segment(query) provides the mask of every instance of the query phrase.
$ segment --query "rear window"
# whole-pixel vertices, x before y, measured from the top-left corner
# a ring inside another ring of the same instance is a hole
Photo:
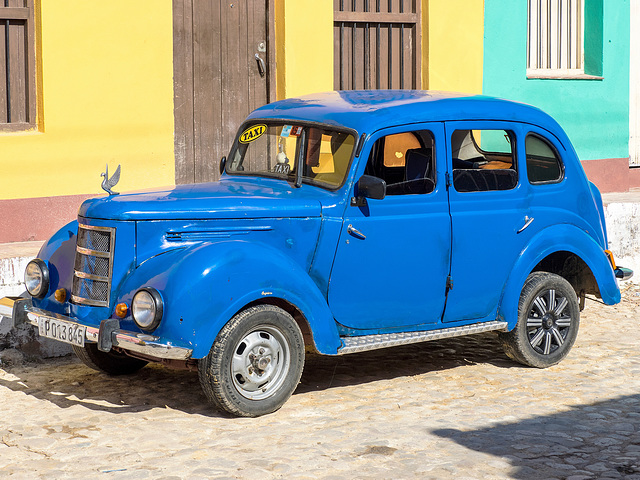
[[[527,171],[528,180],[532,184],[556,183],[562,180],[563,176],[563,165],[556,151],[548,141],[537,135],[528,133],[525,143]]]

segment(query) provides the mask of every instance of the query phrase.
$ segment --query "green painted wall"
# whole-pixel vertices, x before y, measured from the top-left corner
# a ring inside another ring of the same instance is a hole
[[[484,60],[483,65],[483,94],[525,102],[539,107],[554,117],[563,127],[569,136],[581,160],[613,158],[625,158],[629,156],[629,46],[630,40],[629,23],[630,7],[629,0],[587,0],[587,25],[594,23],[594,10],[603,12],[600,30],[596,28],[585,29],[586,58],[588,73],[598,74],[598,57],[602,58],[601,67],[603,80],[555,80],[526,78],[527,6],[526,0],[485,0]],[[588,36],[588,31],[595,32],[595,39]],[[602,40],[602,48],[598,50],[600,36]]]

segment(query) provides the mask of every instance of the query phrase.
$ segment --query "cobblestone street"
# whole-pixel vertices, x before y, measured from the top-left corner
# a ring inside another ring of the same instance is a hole
[[[640,341],[637,334],[640,305],[640,286],[625,285],[622,303],[612,308],[587,300],[576,345],[565,362],[546,370],[526,369],[506,358],[493,334],[434,342],[341,357],[308,357],[301,385],[281,411],[256,419],[238,419],[221,415],[208,407],[195,372],[174,371],[151,365],[133,376],[113,378],[91,370],[72,357],[38,363],[24,362],[7,354],[0,370],[0,402],[3,411],[0,426],[0,476],[13,479],[62,478],[144,479],[251,478],[256,479],[457,478],[569,479],[614,478],[640,479]]]

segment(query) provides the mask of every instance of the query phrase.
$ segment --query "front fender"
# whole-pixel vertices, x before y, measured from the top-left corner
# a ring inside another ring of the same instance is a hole
[[[42,299],[33,299],[34,305],[40,308],[61,314],[65,314],[64,305],[56,301],[52,298],[54,292],[59,288],[64,288],[68,291],[71,291],[73,279],[73,268],[75,260],[76,246],[76,237],[78,229],[78,222],[74,220],[61,228],[51,237],[44,243],[39,252],[37,257],[45,261],[49,269],[50,277],[49,293]]]
[[[337,328],[326,302],[316,285],[302,268],[289,257],[278,250],[265,244],[235,240],[215,243],[209,243],[174,250],[151,258],[142,263],[125,283],[120,301],[130,301],[137,289],[143,286],[152,286],[161,293],[164,303],[163,320],[154,334],[166,339],[193,349],[193,358],[201,358],[207,355],[220,329],[240,310],[249,303],[267,298],[281,298],[296,306],[304,315],[312,332],[316,348],[320,353],[335,354],[340,344]]]
[[[522,252],[517,262],[512,270],[506,283],[497,316],[508,322],[508,329],[512,330],[516,326],[518,305],[521,292],[527,277],[539,262],[549,255],[556,252],[565,251],[573,253],[582,259],[590,269],[594,276],[598,285],[602,299],[605,304],[612,305],[618,303],[621,298],[620,292],[611,266],[601,246],[587,233],[573,225],[567,224],[550,226],[544,229],[534,236]]]

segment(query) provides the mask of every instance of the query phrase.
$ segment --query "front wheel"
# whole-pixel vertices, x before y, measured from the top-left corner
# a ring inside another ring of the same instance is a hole
[[[516,326],[512,331],[498,334],[506,354],[513,359],[526,365],[539,368],[545,368],[558,363],[568,354],[577,336],[580,318],[579,304],[573,287],[563,278],[554,274],[543,272],[533,272],[527,279],[521,293],[518,310],[518,318]]]
[[[292,394],[299,382],[304,364],[304,340],[299,327],[291,315],[279,308],[271,305],[261,305],[249,308],[239,313],[221,330],[208,355],[199,361],[198,369],[200,382],[207,398],[214,406],[237,416],[254,417],[274,412],[280,408]]]
[[[76,355],[84,364],[93,369],[107,373],[111,375],[124,375],[133,373],[139,370],[149,363],[146,361],[140,360],[115,351],[105,352],[100,351],[95,343],[88,343],[83,347],[72,345],[72,349]]]

